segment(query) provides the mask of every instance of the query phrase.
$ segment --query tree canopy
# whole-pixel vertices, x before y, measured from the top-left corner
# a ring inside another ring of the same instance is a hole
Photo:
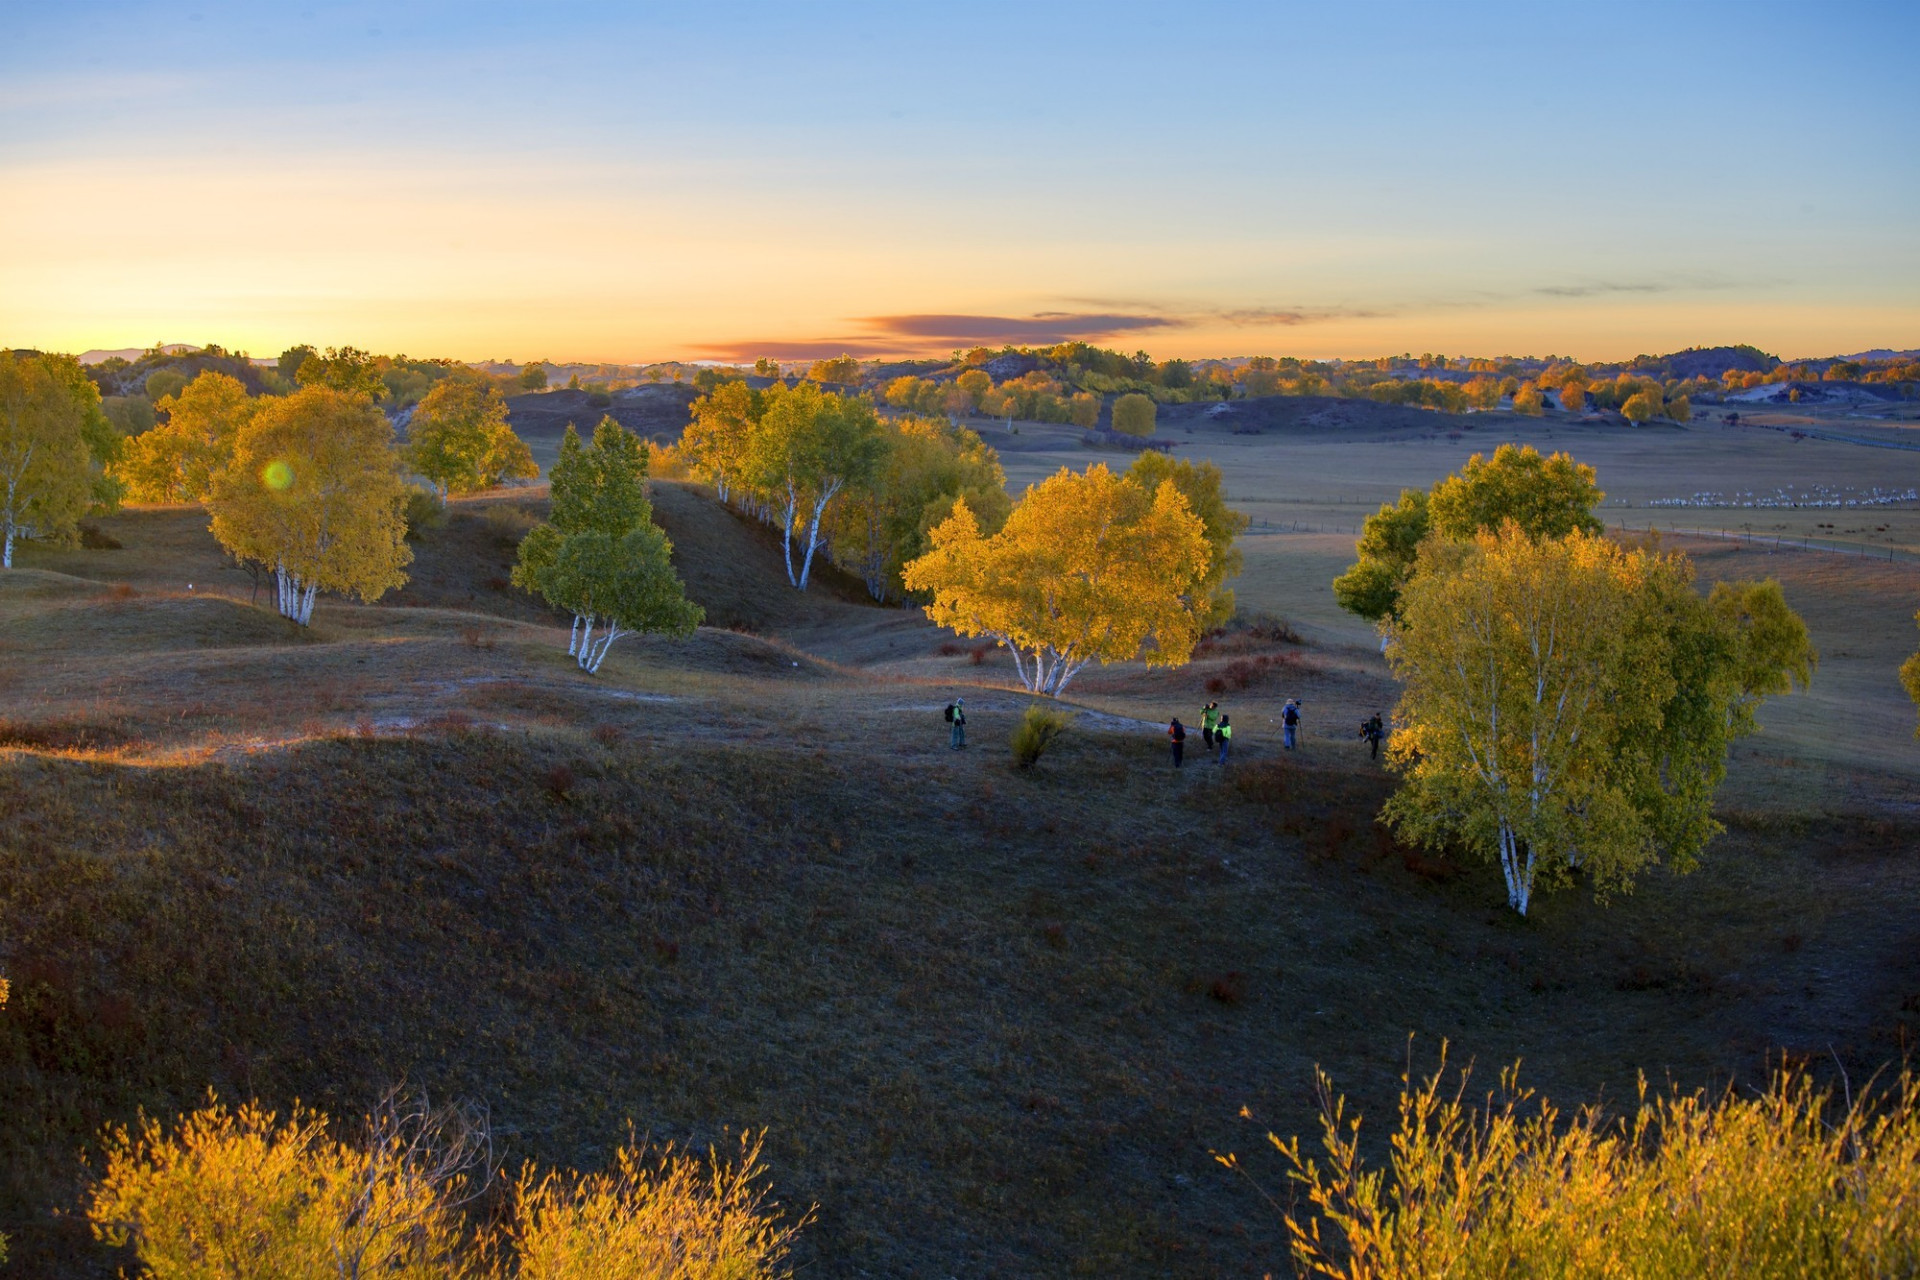
[[[1027,490],[998,534],[986,535],[964,500],[931,534],[932,550],[906,565],[902,576],[907,589],[932,593],[927,616],[962,635],[988,635],[1012,651],[1019,676],[1029,690],[1056,697],[1088,662],[1144,658],[1151,665],[1181,665],[1189,660],[1209,606],[1201,591],[1211,562],[1206,527],[1170,479],[1151,492],[1097,464],[1082,475],[1064,469]]]
[[[411,553],[404,540],[407,486],[401,479],[389,421],[366,395],[314,383],[287,397],[266,399],[235,433],[232,458],[211,481],[208,503],[213,535],[235,556],[271,566],[276,574],[279,612],[304,626],[309,623],[317,590],[352,594],[368,602],[404,584]]]
[[[584,671],[597,672],[615,640],[640,631],[687,636],[701,623],[703,610],[685,599],[683,587],[671,564],[671,542],[653,521],[645,491],[648,457],[644,443],[609,417],[603,417],[587,446],[569,425],[552,472],[550,519],[531,530],[521,542],[513,582],[539,594],[551,604],[574,615],[568,652]]]
[[[902,567],[928,550],[931,530],[953,514],[956,504],[965,500],[984,533],[998,532],[1013,505],[1005,492],[1005,475],[997,454],[972,431],[935,419],[906,417],[880,424],[881,458],[866,483],[845,494],[828,529],[836,562],[861,576],[871,596],[881,601],[905,595]]]
[[[64,376],[57,358],[0,350],[0,567],[12,568],[14,543],[23,534],[51,541],[68,540],[96,495],[96,465],[85,433],[88,408],[98,409],[98,395],[94,393],[91,402]]]
[[[1153,400],[1141,393],[1130,393],[1118,397],[1113,403],[1111,415],[1112,429],[1119,433],[1141,438],[1151,437],[1155,429],[1157,411]]]
[[[1202,520],[1210,553],[1208,570],[1198,585],[1199,597],[1206,605],[1202,621],[1203,629],[1224,625],[1234,615],[1235,593],[1224,583],[1239,574],[1243,557],[1234,543],[1250,522],[1249,517],[1228,507],[1220,468],[1210,461],[1194,462],[1155,452],[1142,453],[1128,469],[1127,478],[1150,492],[1157,491],[1161,483],[1171,481],[1186,500],[1190,510]]]
[[[1406,780],[1383,814],[1403,835],[1438,847],[1457,842],[1491,855],[1503,872],[1510,906],[1525,915],[1536,890],[1585,874],[1598,895],[1631,887],[1637,872],[1658,861],[1684,872],[1716,832],[1709,809],[1731,739],[1752,731],[1754,703],[1809,677],[1815,659],[1803,626],[1774,583],[1723,584],[1705,601],[1692,589],[1693,569],[1685,557],[1628,549],[1579,528],[1562,537],[1536,538],[1512,521],[1464,546],[1433,539],[1421,548],[1422,563],[1403,588],[1386,655],[1404,685],[1388,760]]]
[[[531,478],[539,473],[530,451],[509,425],[506,401],[489,380],[457,373],[438,382],[420,402],[408,424],[404,456],[408,466],[432,483],[442,498],[491,488],[510,478]]]
[[[205,501],[214,476],[231,458],[236,436],[260,403],[249,395],[243,383],[221,372],[205,371],[158,407],[168,415],[167,421],[129,439],[115,473],[126,483],[128,496],[136,502],[181,503]]]
[[[320,386],[343,392],[363,394],[376,402],[388,395],[388,389],[381,377],[375,356],[348,345],[340,348],[329,347],[323,356],[309,350],[296,371],[296,380],[301,387]]]
[[[1603,527],[1591,511],[1605,497],[1596,485],[1594,469],[1561,452],[1545,458],[1532,447],[1502,444],[1490,458],[1476,452],[1459,472],[1438,482],[1428,494],[1404,489],[1397,503],[1384,505],[1365,521],[1356,548],[1359,560],[1332,584],[1340,607],[1375,622],[1394,615],[1401,588],[1415,570],[1420,546],[1430,535],[1463,542],[1513,521],[1530,538],[1558,538],[1577,530],[1598,534]]]

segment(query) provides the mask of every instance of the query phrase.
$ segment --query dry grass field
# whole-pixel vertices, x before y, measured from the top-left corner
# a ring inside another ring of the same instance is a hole
[[[1765,734],[1741,745],[1721,812],[1730,829],[1694,876],[1655,875],[1607,906],[1570,892],[1512,919],[1490,866],[1401,849],[1371,820],[1391,781],[1368,761],[1352,727],[1394,696],[1369,632],[1334,609],[1327,586],[1371,506],[1509,437],[1570,449],[1628,502],[1732,485],[1885,483],[1907,454],[1719,429],[1644,431],[1420,415],[1400,426],[1304,425],[1245,437],[1202,423],[1178,450],[1221,462],[1236,502],[1254,516],[1240,603],[1290,620],[1300,642],[1240,627],[1179,672],[1091,668],[1068,692],[1076,723],[1032,772],[1012,768],[1005,738],[1026,702],[1006,664],[829,574],[803,599],[783,585],[774,540],[686,485],[656,485],[656,511],[711,625],[685,644],[623,641],[595,679],[565,658],[563,624],[504,584],[513,538],[541,508],[537,488],[465,502],[419,540],[409,588],[372,607],[325,600],[305,633],[256,608],[191,509],[134,510],[98,522],[117,550],[27,548],[0,586],[0,968],[15,984],[0,1026],[0,1214],[24,1275],[113,1275],[69,1215],[101,1124],[191,1106],[207,1089],[350,1114],[398,1079],[487,1105],[504,1154],[593,1167],[635,1126],[694,1144],[761,1127],[780,1198],[820,1208],[799,1255],[806,1276],[1284,1275],[1274,1211],[1208,1151],[1258,1152],[1263,1131],[1309,1132],[1314,1063],[1384,1123],[1408,1057],[1429,1064],[1441,1038],[1486,1067],[1524,1057],[1529,1081],[1563,1102],[1628,1095],[1639,1072],[1698,1086],[1756,1080],[1779,1054],[1861,1075],[1909,1050],[1920,1027],[1920,747],[1892,668],[1919,643],[1920,565],[1686,540],[1706,578],[1775,574],[1810,622],[1824,659],[1812,692],[1768,708]],[[1205,702],[1211,680],[1240,728],[1233,764],[1168,767],[1161,726]],[[1014,487],[1094,457],[1070,435],[1027,425],[1004,453]],[[1269,726],[1285,695],[1307,701],[1304,749],[1287,757]],[[972,749],[948,752],[939,707],[965,693]],[[1920,546],[1920,512],[1885,508],[1883,540]]]

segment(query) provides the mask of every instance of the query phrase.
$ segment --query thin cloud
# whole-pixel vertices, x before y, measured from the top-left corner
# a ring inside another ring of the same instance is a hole
[[[963,314],[923,314],[865,317],[859,321],[875,332],[912,340],[918,343],[1042,345],[1110,337],[1116,334],[1176,326],[1180,321],[1157,315],[1114,313],[1073,313],[1049,312],[1022,318]]]
[[[762,357],[786,360],[830,359],[843,355],[862,357],[897,355],[903,350],[899,344],[876,345],[870,340],[848,339],[772,339],[714,342],[695,344],[694,348],[704,357],[734,363],[750,362]]]
[[[1107,342],[1129,334],[1186,329],[1224,323],[1236,327],[1293,327],[1343,319],[1377,318],[1390,313],[1335,307],[1252,307],[1174,313],[1134,309],[1036,313],[1022,317],[953,313],[922,313],[860,317],[854,321],[867,331],[854,336],[772,340],[732,340],[701,343],[695,348],[708,358],[744,362],[763,356],[785,359],[812,359],[839,356],[942,355],[954,349],[979,345],[1045,346],[1074,341]]]
[[[1371,319],[1384,318],[1392,313],[1348,308],[1256,308],[1217,311],[1187,318],[1183,323],[1189,326],[1209,320],[1224,322],[1237,327],[1293,327],[1346,319]]]
[[[1579,298],[1613,294],[1651,294],[1671,292],[1680,287],[1674,284],[1656,283],[1601,282],[1589,284],[1542,286],[1532,291],[1537,294],[1554,297]]]

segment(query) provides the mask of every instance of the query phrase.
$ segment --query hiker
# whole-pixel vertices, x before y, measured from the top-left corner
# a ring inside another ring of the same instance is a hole
[[[1168,730],[1168,735],[1170,739],[1172,761],[1174,768],[1180,768],[1183,762],[1184,746],[1186,731],[1181,721],[1177,717],[1172,720]]]
[[[1289,750],[1294,749],[1300,716],[1298,700],[1289,698],[1284,706],[1282,715],[1283,727],[1283,746]]]
[[[1385,735],[1384,723],[1381,714],[1377,712],[1369,719],[1361,724],[1360,737],[1370,744],[1370,758],[1377,760],[1379,747]]]
[[[1210,750],[1214,744],[1216,727],[1222,717],[1218,709],[1217,701],[1210,701],[1203,709],[1201,715],[1201,725],[1204,745]]]
[[[1223,765],[1228,761],[1232,731],[1229,718],[1226,714],[1221,713],[1214,731],[1214,738],[1218,745],[1218,754],[1217,763]]]
[[[965,727],[964,698],[956,698],[946,709],[946,718],[950,725],[950,748],[954,750],[965,749]]]

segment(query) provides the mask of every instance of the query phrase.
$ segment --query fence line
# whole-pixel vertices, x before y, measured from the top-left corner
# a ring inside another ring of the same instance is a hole
[[[1749,531],[1715,530],[1696,527],[1690,528],[1669,524],[1663,531],[1651,520],[1646,529],[1636,529],[1623,523],[1614,527],[1622,533],[1640,533],[1665,532],[1672,535],[1727,540],[1752,546],[1766,546],[1784,550],[1797,550],[1854,556],[1896,563],[1920,563],[1920,556],[1901,548],[1889,547],[1883,549],[1855,546],[1818,544],[1810,538],[1792,539],[1776,535],[1756,535]]]

